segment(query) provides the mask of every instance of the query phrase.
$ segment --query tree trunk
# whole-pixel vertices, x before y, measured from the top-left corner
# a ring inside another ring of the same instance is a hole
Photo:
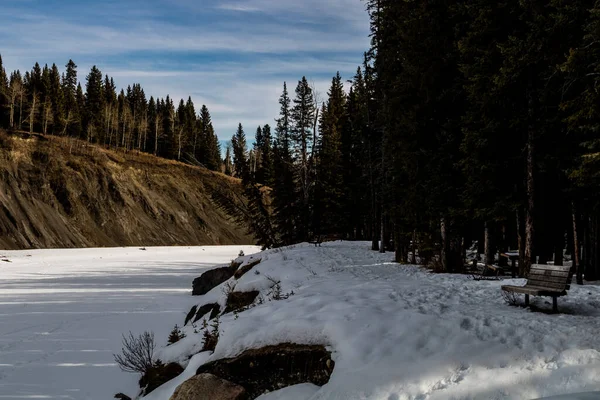
[[[38,93],[34,92],[32,100],[32,104],[30,112],[29,120],[30,124],[30,134],[32,134],[34,129],[35,116],[35,112],[37,100],[37,94]]]
[[[534,246],[534,211],[535,206],[534,195],[534,145],[533,128],[529,129],[527,144],[527,176],[526,180],[527,192],[527,204],[525,226],[525,246],[524,263],[520,269],[524,276],[527,276],[534,260],[533,246]]]
[[[417,264],[416,257],[416,253],[417,245],[416,247],[417,237],[416,230],[413,230],[412,240],[411,259],[411,264],[415,265]]]
[[[21,90],[20,96],[20,100],[19,117],[19,130],[22,130],[22,121],[23,103],[23,91]]]
[[[442,267],[443,271],[448,271],[447,258],[447,250],[448,246],[447,229],[445,220],[442,218],[440,222],[441,245],[440,252],[440,260]]]
[[[157,156],[158,140],[158,132],[159,122],[158,117],[156,117],[155,126],[155,132],[154,151],[154,155]]]
[[[486,265],[493,265],[494,261],[495,252],[494,248],[492,244],[492,230],[490,222],[485,222],[484,227],[484,253],[485,257],[484,257]]]
[[[517,235],[519,255],[519,276],[522,277],[524,276],[523,266],[525,262],[525,233],[524,214],[522,209],[518,209],[516,217],[517,227]]]
[[[15,98],[11,98],[10,110],[9,115],[9,125],[12,130],[14,127],[14,116],[15,100],[16,100]]]
[[[379,252],[381,253],[385,253],[386,249],[386,244],[385,239],[386,241],[385,230],[385,219],[383,211],[381,212],[380,227],[380,235]]]
[[[379,211],[375,205],[374,209],[375,211],[373,216],[372,217],[372,226],[371,230],[372,230],[371,234],[372,240],[372,245],[371,249],[374,251],[378,251],[379,249],[379,242],[380,228],[378,224],[380,221]]]
[[[599,272],[598,270],[600,266],[599,259],[598,236],[598,216],[593,214],[586,218],[587,224],[585,231],[585,242],[584,247],[585,253],[583,259],[586,266],[585,269],[585,274],[586,280],[594,281],[599,279]]]
[[[573,265],[575,269],[576,283],[583,286],[583,266],[581,265],[580,248],[579,238],[578,225],[577,210],[574,203],[572,205],[572,213],[573,235],[573,252],[572,257],[573,261]]]

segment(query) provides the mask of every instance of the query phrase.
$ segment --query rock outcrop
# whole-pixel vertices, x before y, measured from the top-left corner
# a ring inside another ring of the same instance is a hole
[[[303,383],[310,383],[320,386],[326,384],[329,380],[335,364],[331,358],[331,353],[322,346],[314,345],[304,345],[285,343],[283,344],[248,350],[234,358],[222,359],[203,365],[197,370],[197,374],[211,374],[232,382],[245,388],[249,399],[254,399],[264,393]]]
[[[230,267],[220,267],[205,272],[199,277],[195,279],[192,284],[192,295],[196,296],[203,295],[207,293],[215,287],[226,281],[231,278],[235,274],[235,270]]]
[[[247,292],[232,292],[228,294],[226,306],[224,313],[239,311],[251,305],[261,292],[258,291],[251,291]]]
[[[182,366],[176,363],[163,364],[159,363],[151,368],[140,378],[139,385],[143,390],[143,394],[147,395],[160,386],[180,375],[185,370]]]
[[[246,389],[240,386],[218,377],[210,374],[199,374],[182,383],[175,391],[169,400],[248,400]]]
[[[235,279],[239,279],[250,270],[261,262],[261,259],[256,259],[258,260],[251,261],[248,263],[240,267],[235,271],[234,275]]]
[[[199,320],[208,313],[210,312],[208,319],[212,319],[216,318],[219,314],[220,312],[220,308],[219,304],[215,303],[210,303],[205,305],[204,305],[198,309],[194,318],[193,322],[197,322]]]

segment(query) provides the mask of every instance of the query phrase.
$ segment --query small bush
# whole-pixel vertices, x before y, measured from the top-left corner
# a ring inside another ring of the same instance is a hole
[[[502,296],[504,300],[508,305],[515,306],[519,305],[520,303],[518,295],[514,292],[502,291]]]
[[[235,282],[229,281],[230,282],[226,282],[222,288],[222,293],[227,297],[235,290],[236,284]]]
[[[284,294],[282,293],[281,282],[271,277],[267,276],[267,278],[272,284],[270,288],[270,290],[267,296],[269,300],[273,300],[277,301],[280,300],[284,300],[288,298],[293,295],[294,295],[294,291]]]
[[[115,362],[119,365],[120,369],[126,372],[139,373],[144,374],[154,366],[153,358],[155,347],[154,334],[147,331],[137,337],[135,337],[130,331],[128,336],[123,335],[122,344],[122,354],[114,355]]]
[[[183,333],[176,323],[176,325],[171,332],[168,339],[168,344],[173,344],[186,337],[185,333]]]
[[[219,318],[217,317],[212,323],[210,329],[206,327],[203,334],[203,344],[202,351],[214,351],[218,342],[219,336]]]

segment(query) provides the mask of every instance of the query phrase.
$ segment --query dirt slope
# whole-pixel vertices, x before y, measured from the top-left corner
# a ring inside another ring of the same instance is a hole
[[[0,248],[9,249],[71,247],[237,244],[252,244],[252,239],[215,206],[212,200],[215,190],[237,199],[242,190],[239,181],[207,170],[143,154],[115,152],[80,141],[63,138],[22,135],[18,136],[0,132]]]

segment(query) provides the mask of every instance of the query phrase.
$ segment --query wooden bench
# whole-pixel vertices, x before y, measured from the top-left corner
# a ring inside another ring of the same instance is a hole
[[[315,245],[315,247],[319,246],[320,248],[321,243],[326,242],[341,240],[343,236],[339,234],[330,234],[326,235],[317,235],[307,242]]]
[[[529,296],[547,296],[553,298],[553,311],[557,313],[557,298],[562,296],[567,295],[567,291],[570,287],[570,267],[565,266],[541,265],[535,264],[531,266],[528,278],[525,286],[511,286],[505,285],[500,288],[508,292],[521,293],[525,294],[525,305],[529,307]]]
[[[315,246],[315,247],[319,246],[320,248],[322,241],[323,243],[323,236],[321,235],[317,235],[319,236],[316,236],[310,240],[309,241],[308,243],[316,245]]]

